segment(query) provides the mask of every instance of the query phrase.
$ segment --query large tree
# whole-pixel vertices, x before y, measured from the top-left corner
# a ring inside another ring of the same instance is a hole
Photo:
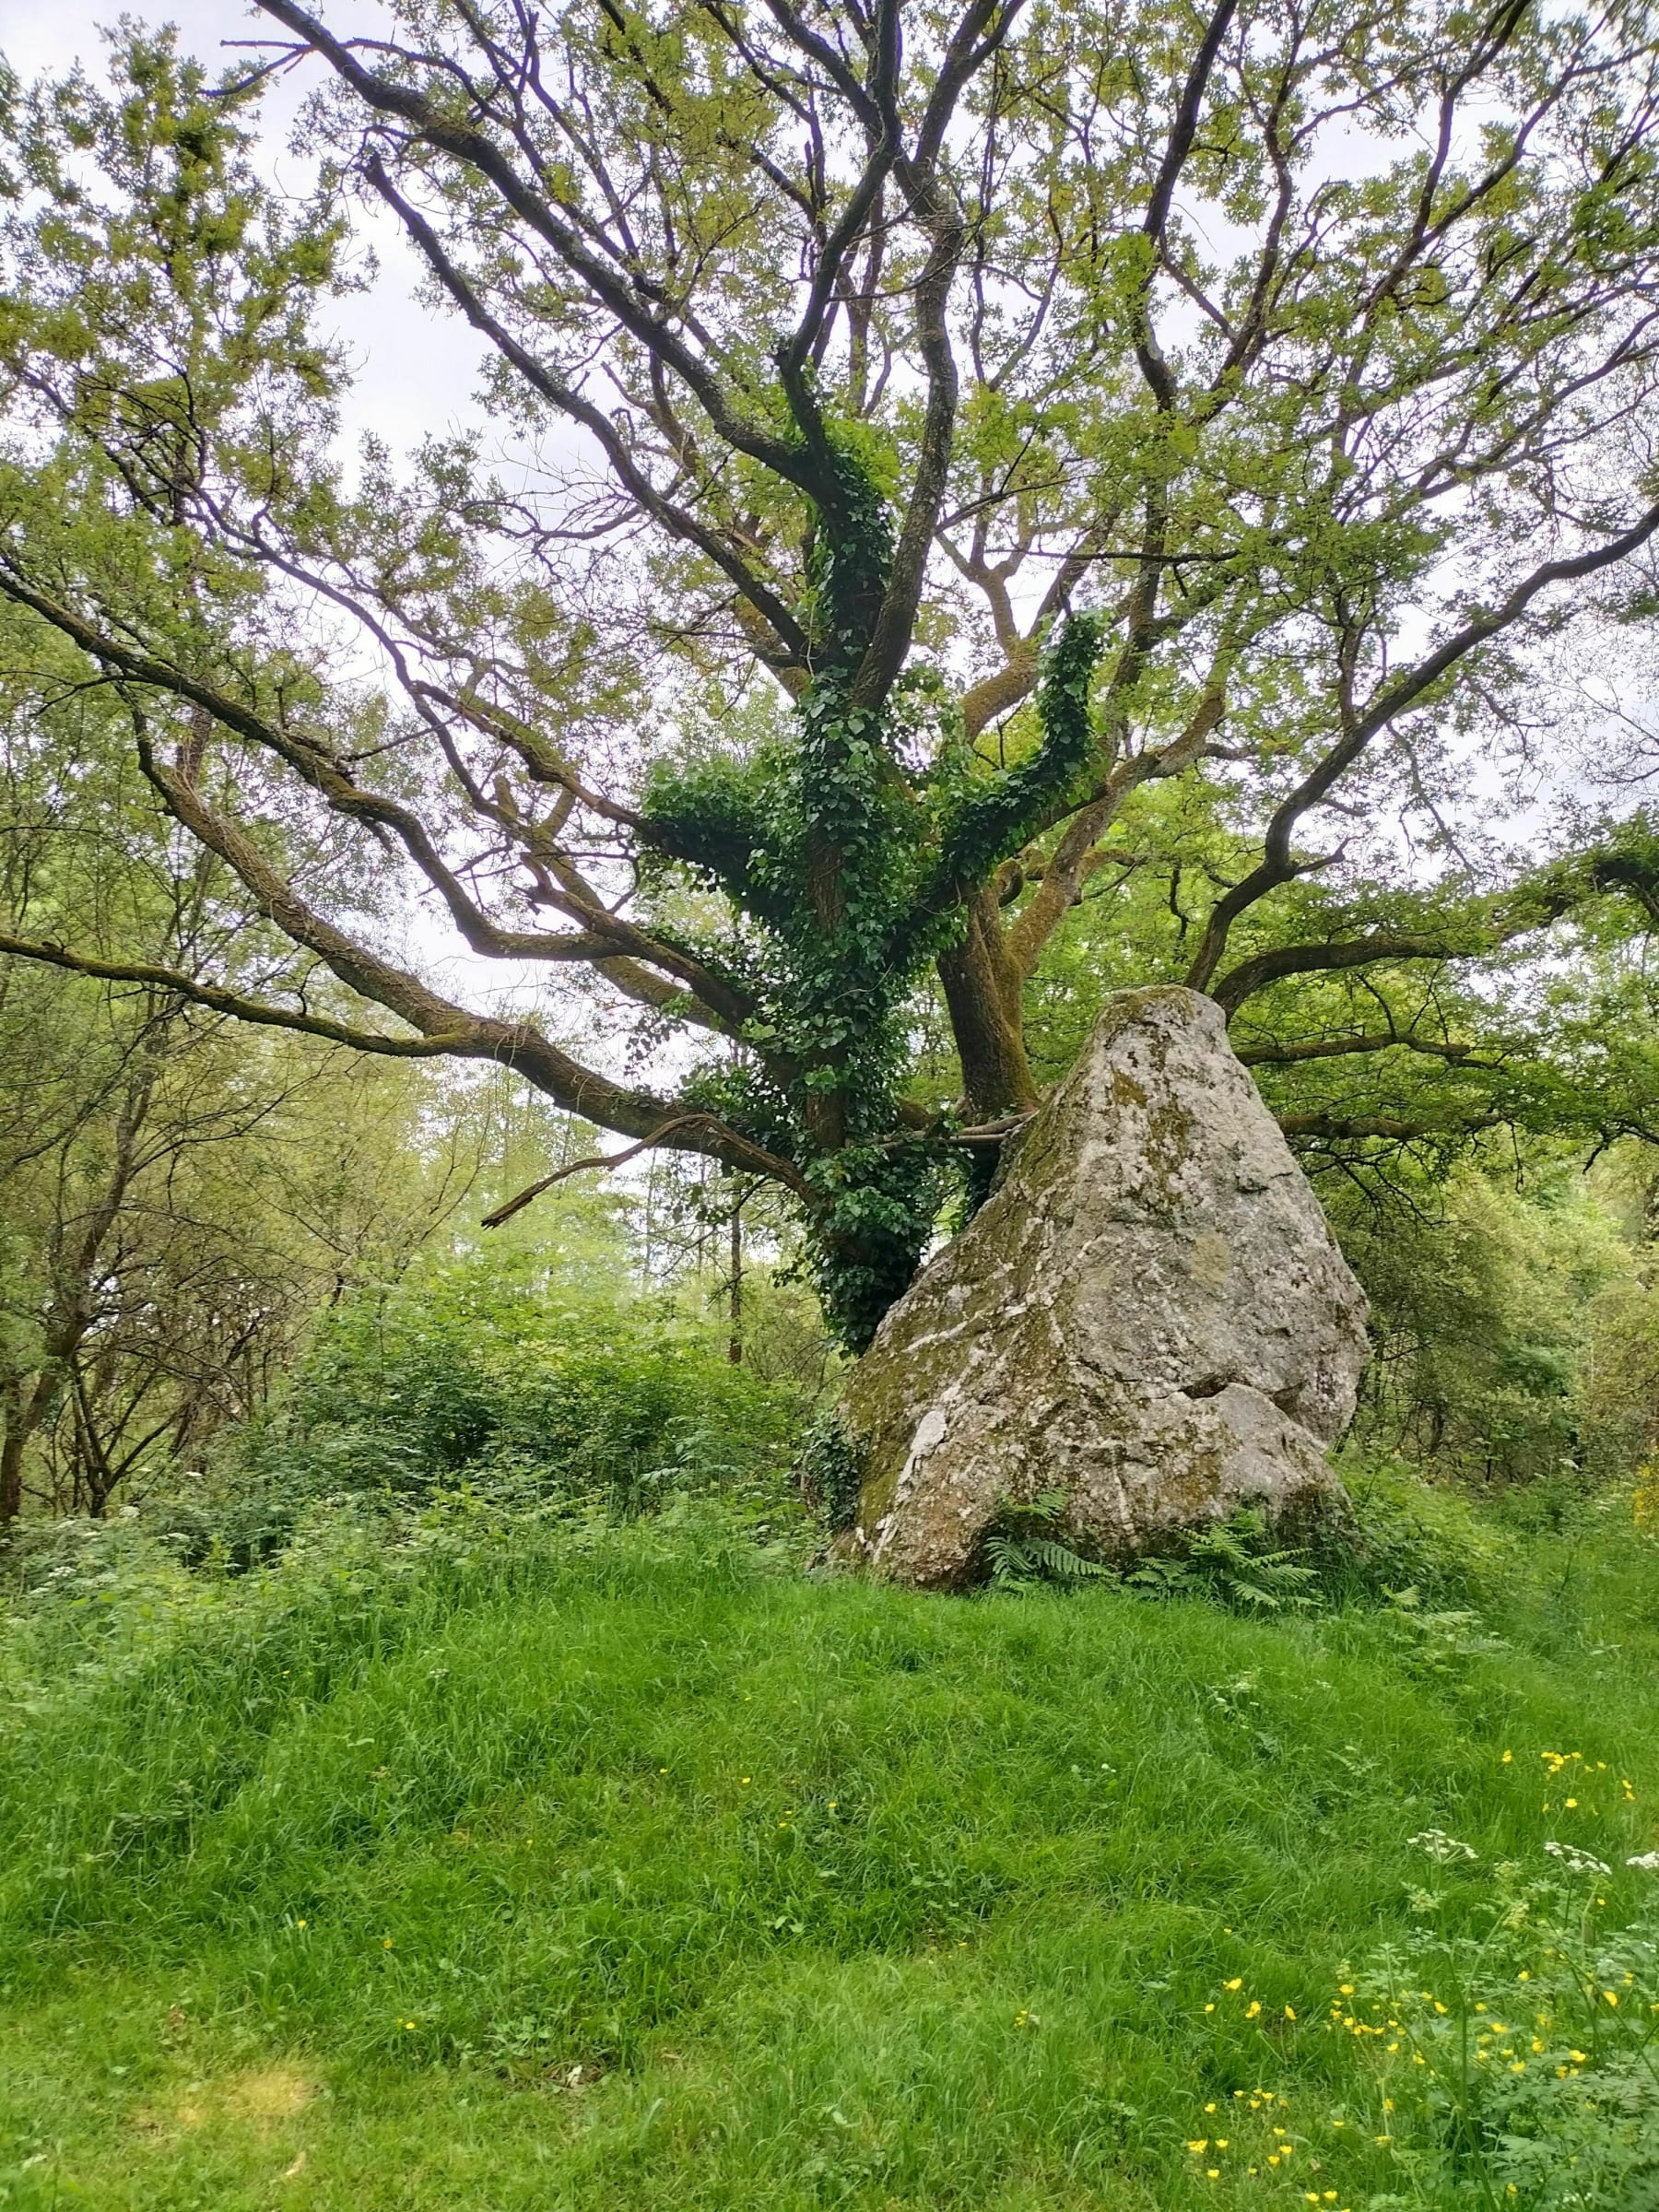
[[[778,1182],[802,1205],[830,1313],[856,1345],[913,1272],[955,1156],[981,1188],[998,1141],[1039,1095],[1025,1027],[1047,969],[1156,897],[1171,924],[1129,966],[1213,992],[1276,1066],[1363,1066],[1365,1088],[1286,1115],[1310,1142],[1388,1141],[1520,1112],[1501,979],[1564,926],[1609,942],[1659,913],[1659,844],[1640,813],[1538,831],[1517,857],[1500,837],[1506,759],[1553,742],[1528,708],[1570,624],[1602,650],[1651,607],[1659,485],[1650,449],[1659,341],[1658,41],[1648,7],[1378,6],[1371,0],[1073,1],[583,0],[547,15],[518,0],[413,0],[322,17],[290,0],[261,0],[263,51],[216,88],[160,42],[129,41],[112,96],[79,80],[18,100],[3,359],[16,426],[0,488],[0,588],[120,697],[157,800],[338,987],[257,999],[192,978],[172,984],[229,1011],[393,1053],[493,1058],[599,1125]],[[428,301],[478,334],[505,462],[453,440],[341,468],[333,432],[343,364],[318,337],[362,207],[397,224],[425,266]],[[672,1074],[655,1088],[560,1044],[551,1025],[440,991],[394,912],[410,884],[481,958],[592,984]],[[246,150],[264,82],[302,69],[322,86],[308,124],[319,190],[300,207],[261,190]],[[1606,1132],[1644,1124],[1641,1102],[1579,1054],[1552,1078],[1558,1111]],[[958,1097],[916,1080],[930,1004],[944,1006]],[[285,869],[288,827],[334,822],[339,868]],[[68,947],[15,936],[12,951],[119,973]],[[1492,824],[1472,843],[1468,794],[1485,781]],[[378,850],[385,895],[358,888]]]

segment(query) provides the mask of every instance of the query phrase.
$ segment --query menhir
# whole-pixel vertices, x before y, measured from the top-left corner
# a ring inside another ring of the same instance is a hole
[[[1027,1127],[994,1195],[892,1310],[850,1378],[841,1417],[862,1475],[854,1522],[836,1548],[917,1586],[953,1586],[972,1579],[986,1532],[1007,1507],[1061,1491],[1069,1542],[1093,1556],[1123,1559],[1257,1503],[1281,1529],[1342,1512],[1344,1498],[1324,1453],[1350,1419],[1367,1352],[1365,1300],[1277,1126],[1229,1043],[1220,1008],[1200,994],[1171,986],[1119,994],[1107,1004],[1079,1064]]]

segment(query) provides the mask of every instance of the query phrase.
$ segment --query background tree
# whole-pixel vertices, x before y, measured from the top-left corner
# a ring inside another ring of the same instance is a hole
[[[109,699],[66,683],[61,657],[11,686],[0,737],[0,917],[10,926],[149,955],[159,972],[147,982],[98,982],[31,961],[0,959],[0,1525],[17,1517],[27,1491],[53,1507],[101,1516],[121,1486],[197,1455],[220,1427],[255,1413],[324,1310],[371,1270],[394,1270],[465,1196],[493,1131],[488,1103],[394,1081],[392,1071],[315,1039],[260,1032],[204,1006],[160,976],[232,975],[265,986],[295,960],[291,946],[218,900],[226,872],[214,854],[176,839],[110,726]]]
[[[1372,1358],[1363,1383],[1355,1435],[1368,1453],[1394,1455],[1478,1487],[1542,1483],[1558,1496],[1581,1496],[1638,1465],[1656,1405],[1651,1360],[1645,1374],[1629,1357],[1650,1253],[1619,1235],[1606,1191],[1588,1187],[1569,1161],[1535,1159],[1523,1190],[1510,1178],[1459,1171],[1442,1187],[1402,1176],[1385,1197],[1369,1197],[1350,1182],[1331,1192],[1335,1227],[1371,1298]]]
[[[1650,11],[1331,5],[830,6],[407,6],[364,26],[262,0],[272,39],[252,80],[213,90],[163,42],[130,41],[112,98],[77,80],[19,103],[4,353],[17,430],[0,488],[0,587],[123,701],[143,771],[171,815],[314,963],[299,990],[262,995],[171,975],[195,1003],[388,1053],[493,1059],[598,1125],[775,1182],[802,1206],[829,1311],[856,1346],[912,1272],[956,1147],[984,1167],[1039,1088],[1025,1022],[1080,902],[1123,944],[1155,884],[1172,929],[1134,958],[1218,996],[1305,1139],[1341,1147],[1455,1135],[1533,1110],[1614,1133],[1646,1122],[1574,1044],[1571,1006],[1541,1025],[1555,1090],[1485,1048],[1493,976],[1586,929],[1618,992],[1630,928],[1659,917],[1659,845],[1640,812],[1509,836],[1507,769],[1559,743],[1534,703],[1565,627],[1605,637],[1647,614],[1659,494],[1649,454],[1659,226]],[[401,223],[441,302],[486,342],[493,409],[533,460],[509,491],[454,442],[342,473],[329,443],[342,365],[314,334],[361,194]],[[386,858],[477,955],[587,982],[653,1039],[707,1040],[689,1076],[655,1089],[564,1051],[543,1022],[438,991],[361,897],[367,855]],[[320,68],[318,197],[299,210],[260,192],[245,155],[261,75]],[[939,991],[955,1067],[944,1085],[917,1082],[918,1025]],[[13,952],[143,981],[142,965],[17,937]],[[1332,1063],[1345,1073],[1303,1109],[1295,1084]],[[394,1019],[339,1010],[320,976]],[[302,873],[276,830],[304,824]]]

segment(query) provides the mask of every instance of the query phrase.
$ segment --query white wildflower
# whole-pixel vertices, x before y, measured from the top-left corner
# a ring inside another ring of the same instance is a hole
[[[1572,1845],[1547,1840],[1543,1847],[1546,1853],[1557,1858],[1572,1873],[1607,1875],[1611,1870],[1609,1865]]]
[[[1643,1854],[1628,1857],[1626,1863],[1628,1867],[1647,1871],[1659,1871],[1659,1850]]]
[[[1421,1850],[1433,1860],[1442,1865],[1460,1860],[1474,1862],[1478,1856],[1473,1848],[1438,1829],[1430,1829],[1409,1839],[1408,1845]]]

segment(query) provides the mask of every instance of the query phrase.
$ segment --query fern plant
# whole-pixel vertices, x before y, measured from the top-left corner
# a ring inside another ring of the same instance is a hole
[[[1055,1532],[1064,1525],[1066,1500],[1064,1490],[1050,1489],[1027,1501],[1004,1499],[984,1539],[981,1556],[991,1584],[1002,1590],[1026,1590],[1041,1586],[1073,1587],[1088,1581],[1110,1578],[1112,1570],[1075,1551]]]
[[[1179,1594],[1206,1595],[1233,1609],[1262,1614],[1307,1610],[1316,1603],[1316,1573],[1297,1550],[1271,1546],[1265,1510],[1250,1506],[1193,1536],[1182,1558],[1148,1558],[1124,1577],[1128,1586],[1144,1595],[1164,1598]]]

